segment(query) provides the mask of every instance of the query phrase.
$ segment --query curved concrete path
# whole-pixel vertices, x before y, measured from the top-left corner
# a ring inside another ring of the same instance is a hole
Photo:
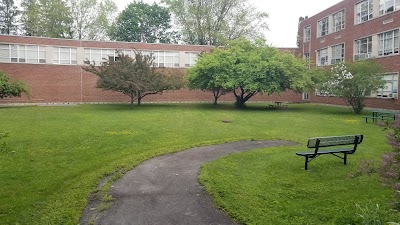
[[[200,166],[204,163],[208,162],[230,153],[234,153],[253,149],[285,145],[293,145],[295,144],[287,141],[244,141],[204,147],[198,147],[172,154],[153,158],[141,164],[126,174],[112,186],[109,192],[115,200],[109,209],[99,215],[95,224],[110,225],[153,225],[157,224],[168,225],[173,225],[238,224],[227,216],[223,211],[215,208],[212,199],[198,182]]]

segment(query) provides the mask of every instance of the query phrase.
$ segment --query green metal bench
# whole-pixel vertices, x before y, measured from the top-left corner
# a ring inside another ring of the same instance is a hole
[[[318,156],[326,154],[330,154],[335,156],[344,160],[345,166],[347,162],[347,155],[355,153],[357,146],[361,143],[363,139],[363,135],[358,134],[356,135],[335,136],[325,137],[318,137],[309,139],[307,146],[309,148],[313,148],[315,151],[303,152],[296,152],[297,155],[305,157],[305,170],[309,169],[308,168],[308,163],[313,160],[317,158]],[[330,147],[335,146],[349,146],[337,149],[320,150],[321,148]]]

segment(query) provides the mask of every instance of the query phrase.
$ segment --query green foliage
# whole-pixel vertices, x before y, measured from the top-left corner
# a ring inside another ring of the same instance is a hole
[[[213,105],[205,104],[146,104],[134,111],[129,110],[126,104],[113,105],[82,105],[74,107],[12,107],[0,108],[1,128],[13,135],[5,140],[15,151],[15,155],[0,154],[0,224],[78,224],[88,195],[98,189],[97,185],[102,178],[121,170],[127,171],[150,158],[194,147],[241,140],[270,140],[285,139],[302,144],[298,146],[263,149],[226,157],[206,176],[213,175],[209,183],[215,182],[225,196],[223,202],[232,201],[222,205],[231,215],[248,224],[299,224],[345,224],[352,219],[360,225],[355,204],[363,206],[371,201],[381,206],[381,210],[387,211],[385,204],[392,196],[392,191],[381,186],[378,176],[360,176],[354,179],[347,178],[348,172],[356,169],[357,163],[366,158],[378,160],[382,153],[391,149],[384,139],[385,134],[380,127],[366,123],[358,115],[350,114],[347,109],[309,104],[293,104],[286,110],[265,110],[265,104],[249,104],[247,110],[237,110],[228,104]],[[312,171],[304,172],[304,160],[296,156],[295,152],[306,147],[306,141],[309,137],[346,134],[347,133],[364,133],[365,141],[353,156],[349,156],[347,165],[335,157],[321,157],[312,162]],[[233,119],[234,123],[222,123],[222,119]],[[397,216],[389,221],[400,221]]]
[[[168,9],[154,3],[150,5],[141,1],[135,1],[127,6],[127,8],[120,13],[112,27],[110,33],[110,37],[114,40],[118,41],[137,42],[154,43],[158,42],[163,43],[177,43],[179,37],[176,32],[171,32],[171,17]]]
[[[377,204],[371,207],[371,206],[366,205],[365,207],[361,207],[360,205],[356,204],[357,208],[359,209],[359,213],[356,214],[362,219],[361,225],[381,225],[385,224],[383,221],[384,216],[379,204]]]
[[[102,89],[120,92],[130,97],[132,110],[134,101],[137,100],[140,106],[141,101],[146,95],[159,94],[166,90],[171,90],[180,89],[183,85],[183,75],[178,72],[180,71],[171,71],[165,70],[157,71],[153,64],[153,59],[152,55],[144,55],[139,52],[135,52],[135,58],[133,59],[126,55],[119,53],[116,61],[112,60],[103,63],[99,66],[92,64],[83,68],[85,70],[98,76],[97,87]]]
[[[15,5],[13,0],[1,0],[0,3],[0,33],[3,34],[17,34],[18,27],[17,20],[18,15],[19,17],[20,12],[17,7]]]
[[[264,37],[263,32],[269,29],[265,20],[269,17],[267,13],[258,10],[251,4],[249,0],[218,0],[212,1],[196,0],[192,1],[182,0],[162,0],[169,8],[174,15],[177,23],[182,29],[183,40],[187,43],[191,44],[208,45],[215,45],[213,46],[225,45],[227,41],[236,39],[241,37],[245,37],[253,40]]]
[[[305,62],[301,59],[296,58],[293,54],[285,52],[279,52],[277,49],[267,46],[263,40],[258,40],[254,42],[241,38],[230,42],[225,49],[216,48],[210,53],[206,53],[198,59],[196,65],[189,70],[189,82],[192,88],[196,88],[213,91],[216,90],[233,91],[236,98],[236,104],[239,108],[244,107],[245,102],[258,93],[264,93],[268,94],[281,93],[287,89],[291,89],[297,91],[303,91],[312,86],[311,73],[307,72]]]
[[[329,94],[337,96],[343,99],[346,103],[352,107],[352,111],[357,114],[361,113],[364,107],[364,100],[375,91],[384,87],[385,83],[380,74],[383,70],[382,66],[374,60],[365,60],[352,63],[339,64],[332,67],[331,73],[327,79],[327,82],[321,84],[319,89]]]
[[[35,36],[55,38],[72,38],[73,34],[72,27],[73,21],[70,9],[67,5],[66,0],[22,0],[21,5],[23,9],[22,16],[22,21],[26,36]]]
[[[10,80],[9,76],[5,73],[1,71],[0,72],[0,99],[8,97],[21,97],[21,94],[24,93],[29,96],[30,94],[28,87],[21,81],[16,81]]]
[[[115,15],[118,9],[116,5],[113,1],[109,0],[103,0],[98,2],[97,0],[69,0],[69,4],[71,9],[71,14],[73,21],[73,28],[74,38],[78,39],[93,40],[105,40],[109,39],[107,34],[115,18]]]
[[[0,131],[0,153],[8,152],[9,151],[9,147],[6,142],[2,141],[5,138],[9,136],[8,133],[7,133]]]

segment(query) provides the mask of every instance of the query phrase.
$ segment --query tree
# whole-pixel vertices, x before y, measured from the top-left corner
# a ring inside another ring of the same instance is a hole
[[[217,0],[213,1],[199,0],[162,0],[169,8],[174,15],[177,23],[182,30],[183,39],[186,43],[204,45],[215,45],[213,46],[223,45],[229,40],[236,39],[240,37],[245,37],[253,40],[264,37],[262,32],[269,29],[264,19],[268,18],[268,14],[258,10],[253,6],[249,4],[249,0]]]
[[[102,89],[120,92],[130,97],[131,107],[133,110],[133,104],[136,99],[140,105],[141,101],[145,96],[155,94],[161,94],[166,90],[175,90],[183,87],[183,76],[178,72],[174,73],[166,69],[161,69],[160,71],[156,71],[156,69],[153,65],[153,57],[150,55],[144,55],[140,52],[136,52],[134,60],[127,55],[119,54],[116,61],[112,60],[103,63],[99,66],[92,64],[83,69],[98,76],[97,87]]]
[[[17,6],[14,5],[14,1],[12,0],[1,0],[0,3],[0,33],[3,34],[17,34],[18,25],[17,24],[17,17],[20,13],[20,12],[17,7]]]
[[[236,106],[240,108],[245,106],[246,101],[257,94],[262,93],[270,94],[275,93],[280,93],[289,88],[296,91],[303,91],[311,86],[312,80],[306,70],[306,63],[301,59],[296,58],[293,54],[286,52],[280,52],[274,48],[267,46],[263,40],[258,40],[254,42],[241,38],[230,42],[225,49],[217,48],[210,53],[204,56],[199,58],[195,66],[190,70],[191,76],[199,71],[204,74],[209,72],[212,79],[211,86],[219,87],[223,90],[231,90],[236,98]]]
[[[298,28],[296,43],[297,47],[300,48],[301,39],[300,41],[300,39],[302,30],[299,28],[301,28],[301,24],[304,20],[308,19],[308,16],[304,16],[306,17],[299,17]]]
[[[120,13],[111,29],[110,34],[111,38],[117,41],[137,42],[156,43],[154,42],[167,43],[177,43],[178,39],[177,33],[171,31],[171,19],[169,11],[167,8],[160,6],[155,3],[150,5],[141,1],[135,1],[127,6],[127,8]]]
[[[38,36],[54,38],[72,38],[73,34],[72,29],[72,22],[73,22],[70,9],[67,4],[64,0],[24,0],[20,3],[23,9],[22,16],[22,21],[26,36]]]
[[[104,0],[99,2],[96,0],[70,0],[71,15],[73,20],[73,28],[74,38],[81,40],[81,39],[90,40],[108,40],[108,31],[115,18],[115,14],[117,10],[117,6],[113,1],[109,0]]]
[[[380,74],[383,70],[382,66],[374,60],[365,60],[352,63],[339,64],[332,67],[331,72],[327,78],[326,82],[321,84],[318,89],[321,91],[331,95],[337,96],[343,99],[346,103],[352,107],[352,111],[357,114],[361,113],[364,107],[363,103],[365,99],[380,88],[384,88],[385,82]]]
[[[21,94],[24,93],[28,95],[29,97],[30,93],[28,88],[23,82],[14,80],[16,81],[11,80],[9,76],[5,73],[1,71],[0,72],[0,99],[2,99],[8,97],[21,97]]]
[[[218,57],[229,58],[226,51],[215,49],[214,54],[204,54],[200,55],[196,65],[188,69],[188,87],[191,89],[199,89],[205,91],[212,91],[214,98],[214,104],[216,105],[219,97],[226,94],[232,90],[225,90],[222,85],[222,83],[217,79],[224,74],[231,73],[229,65],[230,61],[226,60],[222,61],[217,59]],[[215,51],[222,51],[217,54]]]

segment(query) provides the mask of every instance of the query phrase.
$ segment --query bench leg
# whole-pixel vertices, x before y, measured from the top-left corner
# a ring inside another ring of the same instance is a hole
[[[344,165],[348,164],[347,163],[347,155],[348,154],[344,153]]]
[[[306,155],[305,160],[305,170],[308,170],[308,161],[309,163],[308,158]]]

